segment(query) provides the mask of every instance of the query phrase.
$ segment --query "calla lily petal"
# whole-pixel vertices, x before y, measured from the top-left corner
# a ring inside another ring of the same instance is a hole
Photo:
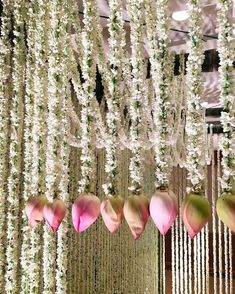
[[[109,231],[112,233],[116,232],[121,223],[123,216],[123,212],[124,200],[122,197],[118,196],[119,197],[111,197],[107,199],[104,200],[101,204],[100,210],[104,222]]]
[[[235,194],[224,194],[218,198],[216,206],[217,213],[219,217],[219,218],[229,229],[235,233]]]
[[[72,207],[72,219],[75,230],[79,233],[83,232],[84,231],[90,227],[97,219],[99,215],[100,211],[100,202],[99,198],[94,195],[90,193],[88,194],[84,194],[78,197],[75,201]]]
[[[166,234],[176,218],[178,213],[178,209],[177,200],[175,194],[170,190],[162,191],[160,190],[159,189],[151,199],[150,204],[150,215],[152,218],[155,224],[161,233],[163,235],[167,235]]]
[[[66,214],[66,209],[65,205],[62,200],[58,200],[58,199],[53,202],[46,205],[45,206],[43,211],[44,215],[44,217],[51,231],[54,233],[57,231],[62,221]]]
[[[30,197],[26,205],[26,213],[31,227],[34,228],[43,220],[43,211],[44,207],[48,201],[46,197],[42,196],[38,197]]]
[[[147,198],[143,196],[135,195],[131,195],[133,196],[129,196],[125,202],[123,212],[124,212],[124,216],[128,224],[132,234],[135,240],[139,239],[145,228],[145,226],[149,217],[149,202]]]
[[[189,234],[192,239],[198,234],[205,225],[208,222],[211,211],[209,202],[203,195],[193,194],[189,194],[184,200],[182,204],[182,220]]]

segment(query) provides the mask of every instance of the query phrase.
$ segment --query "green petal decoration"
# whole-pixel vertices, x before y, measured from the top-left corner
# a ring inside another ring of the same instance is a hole
[[[219,218],[231,231],[235,232],[235,194],[224,194],[218,198],[216,206],[217,213]]]
[[[184,200],[182,204],[182,220],[192,240],[196,236],[206,224],[208,222],[211,212],[211,210],[209,202],[203,195],[195,194],[192,193],[187,196]]]

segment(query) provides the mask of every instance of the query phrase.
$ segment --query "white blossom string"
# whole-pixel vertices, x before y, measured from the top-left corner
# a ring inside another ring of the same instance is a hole
[[[123,24],[122,13],[122,0],[109,0],[110,10],[110,15],[109,30],[110,36],[109,40],[110,50],[110,54],[109,58],[110,68],[109,88],[110,96],[107,97],[107,101],[108,111],[106,115],[108,131],[108,138],[105,145],[106,153],[106,162],[105,169],[108,176],[107,177],[108,183],[103,186],[106,196],[116,196],[117,194],[116,188],[117,184],[117,180],[116,180],[118,172],[117,157],[118,137],[118,133],[120,122],[120,118],[119,109],[120,99],[121,77],[122,69],[123,49],[125,45]]]
[[[7,209],[7,230],[6,234],[7,236],[6,259],[7,264],[5,270],[5,289],[7,293],[18,293],[19,289],[18,286],[18,256],[19,234],[19,217],[20,207],[19,194],[21,190],[21,180],[22,154],[22,150],[21,146],[22,142],[23,100],[24,94],[24,80],[25,64],[24,21],[23,15],[25,1],[17,0],[12,3],[13,19],[13,30],[14,38],[13,42],[14,46],[13,50],[12,81],[13,90],[12,103],[10,113],[10,121],[11,127],[9,153],[9,169],[8,186]]]
[[[168,123],[171,105],[169,92],[170,88],[170,62],[168,44],[169,23],[169,19],[167,14],[168,4],[167,0],[160,0],[157,5],[156,14],[156,27],[154,24],[154,13],[151,18],[151,13],[155,12],[153,1],[150,1],[148,7],[148,1],[146,1],[146,5],[147,11],[146,15],[147,29],[147,34],[149,42],[150,52],[151,71],[155,93],[155,99],[153,105],[153,121],[155,129],[155,142],[154,148],[156,167],[156,188],[163,187],[168,187],[169,182],[170,162],[169,130]],[[156,31],[157,33],[157,39],[156,39]]]
[[[46,61],[48,57],[47,31],[48,11],[48,6],[46,1],[42,0],[34,1],[33,9],[34,13],[31,17],[35,20],[35,28],[33,49],[35,56],[35,66],[33,76],[34,102],[32,124],[32,150],[33,156],[32,169],[31,192],[33,197],[45,196],[46,187],[45,187],[46,145],[46,138],[47,96],[47,74],[48,70]],[[42,245],[43,243],[41,227],[40,226],[31,231],[31,243],[30,254],[31,264],[29,276],[30,278],[30,293],[40,293],[41,289],[41,280],[42,266],[40,261],[41,259]]]
[[[91,124],[94,119],[94,115],[92,112],[92,103],[94,100],[95,91],[96,71],[96,65],[94,62],[94,48],[93,29],[92,22],[93,24],[94,15],[96,12],[96,3],[92,0],[84,1],[83,0],[84,8],[84,30],[82,34],[83,51],[82,70],[82,74],[84,79],[83,88],[83,94],[80,98],[81,108],[81,177],[79,191],[81,193],[86,192],[90,192],[91,179],[92,173],[93,154],[92,150],[91,141]]]
[[[27,15],[27,42],[28,48],[26,64],[25,97],[24,103],[25,105],[24,130],[24,181],[23,202],[22,223],[21,231],[23,236],[22,240],[21,249],[21,276],[20,283],[21,291],[25,293],[30,293],[30,272],[33,270],[30,266],[30,229],[25,209],[25,205],[31,195],[32,165],[32,144],[33,106],[34,102],[33,83],[33,76],[35,68],[35,58],[33,50],[35,43],[34,44],[35,23],[34,19],[33,6],[29,4],[27,7],[28,8]]]
[[[10,41],[8,37],[12,28],[10,16],[11,16],[11,0],[2,1],[1,24],[0,54],[0,122],[0,179],[1,177],[0,186],[0,253],[0,289],[4,289],[4,279],[5,257],[5,251],[6,247],[5,238],[6,211],[7,191],[8,160],[9,130],[9,110],[11,91],[11,84],[9,81],[11,78],[11,57],[12,49]]]
[[[219,27],[218,42],[218,49],[220,60],[219,74],[220,102],[223,107],[223,111],[221,114],[221,123],[223,127],[223,136],[221,136],[220,144],[220,148],[223,156],[222,159],[222,166],[223,174],[222,172],[221,184],[222,192],[231,192],[232,179],[235,175],[235,153],[234,149],[235,143],[235,134],[234,136],[235,121],[234,82],[233,69],[234,53],[232,29],[232,24],[230,20],[230,13],[232,9],[233,1],[231,0],[220,0],[218,4],[218,23]]]
[[[69,201],[70,197],[68,189],[69,181],[69,163],[70,147],[68,144],[68,135],[70,131],[68,112],[68,100],[71,99],[71,94],[69,80],[69,72],[67,67],[68,61],[68,50],[70,34],[69,35],[70,21],[68,17],[69,7],[69,2],[65,0],[60,3],[59,9],[61,17],[60,34],[59,46],[60,54],[60,62],[61,66],[60,70],[61,76],[61,82],[58,91],[62,97],[62,101],[61,108],[62,106],[61,125],[61,148],[60,152],[61,168],[61,177],[59,185],[60,193],[60,198],[69,209]],[[71,214],[67,211],[65,218],[61,224],[58,232],[57,245],[57,256],[56,263],[57,261],[56,276],[56,294],[68,293],[68,286],[67,273],[69,253],[68,252],[69,241],[68,236],[69,231]]]
[[[65,60],[60,58],[62,44],[61,39],[60,22],[61,12],[60,10],[61,0],[53,0],[49,2],[49,25],[50,27],[48,39],[48,48],[49,52],[48,59],[48,98],[47,135],[46,169],[46,195],[48,200],[52,202],[56,198],[59,196],[59,183],[61,179],[61,162],[60,158],[61,136],[62,113],[61,109],[62,105],[62,97],[61,88],[62,78],[65,73],[61,71],[65,68],[64,64]],[[52,234],[46,226],[44,228],[43,265],[44,263],[43,272],[43,294],[53,293],[55,290],[55,286],[56,282],[55,277],[56,251],[56,236]]]
[[[131,147],[132,155],[130,160],[130,164],[129,168],[131,181],[131,187],[129,188],[133,193],[137,193],[141,190],[142,174],[141,168],[142,162],[142,155],[141,138],[142,122],[143,100],[143,96],[145,95],[143,79],[144,77],[143,58],[142,54],[143,50],[142,46],[143,30],[143,26],[144,16],[143,14],[144,4],[143,0],[136,0],[128,2],[128,11],[130,15],[130,26],[131,32],[130,32],[132,55],[131,54],[132,74],[132,85],[130,105],[130,116],[131,120],[130,131]]]
[[[202,65],[204,58],[203,53],[201,25],[202,24],[200,0],[189,0],[188,4],[190,15],[189,21],[190,23],[190,49],[187,64],[187,83],[188,87],[187,108],[186,126],[187,142],[186,141],[187,154],[186,163],[188,171],[188,178],[193,186],[187,189],[187,192],[193,191],[196,192],[202,192],[202,184],[204,177],[204,173],[202,161],[202,157],[204,153],[204,110],[201,105],[202,85],[201,75],[202,69]]]

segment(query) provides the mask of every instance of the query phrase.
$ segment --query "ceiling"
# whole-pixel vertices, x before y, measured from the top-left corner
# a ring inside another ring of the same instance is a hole
[[[203,40],[204,48],[205,50],[216,49],[217,45],[217,34],[216,11],[216,0],[202,0],[202,16],[203,20],[202,27],[202,31],[204,35]],[[184,21],[176,21],[171,18],[171,22],[170,26],[172,30],[170,32],[170,48],[178,53],[182,50],[187,52],[188,48],[187,42],[188,40],[187,34],[188,28],[188,20]],[[209,72],[203,73],[204,93],[204,99],[208,104],[207,108],[215,107],[219,107],[218,73],[218,71]],[[107,20],[101,16],[108,17],[109,15],[109,8],[107,0],[97,0],[100,18],[100,22],[102,26],[103,31],[104,48],[107,54],[109,52],[108,39],[109,35],[107,25]],[[186,0],[169,0],[169,12],[170,16],[174,11],[187,10]],[[128,22],[125,22],[125,29],[127,33],[127,50],[130,51],[129,24]],[[127,1],[123,0],[123,7],[124,11],[123,16],[124,20],[129,21],[129,16],[125,8],[126,6],[126,2]],[[78,0],[79,11],[82,12],[83,11],[82,0]],[[233,10],[232,12],[233,20],[235,20],[235,1],[233,1]],[[186,31],[184,32],[179,32],[174,30]],[[146,43],[146,49],[147,47],[147,41]]]

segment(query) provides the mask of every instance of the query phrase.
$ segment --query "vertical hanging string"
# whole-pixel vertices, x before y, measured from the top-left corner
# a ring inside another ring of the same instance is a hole
[[[10,98],[12,94],[12,87],[10,81],[11,77],[12,53],[12,49],[11,40],[9,39],[10,31],[12,30],[11,13],[12,5],[11,0],[2,0],[1,23],[0,55],[0,123],[0,180],[0,226],[0,289],[4,289],[4,278],[5,262],[6,238],[5,234],[6,218],[7,189],[8,165],[8,158],[9,136],[9,114]]]
[[[21,0],[16,0],[12,3],[13,21],[14,46],[13,50],[12,79],[13,95],[11,99],[10,121],[11,125],[10,129],[9,158],[8,196],[7,199],[7,218],[6,237],[7,241],[6,254],[5,281],[5,292],[14,294],[19,292],[18,283],[18,267],[19,263],[17,261],[19,257],[18,255],[19,243],[19,231],[20,195],[22,172],[21,174],[22,166],[22,140],[23,134],[22,130],[23,114],[24,81],[25,73],[25,46],[24,39],[25,41],[24,26],[24,8],[25,2]]]
[[[217,192],[216,181],[217,171],[215,170],[217,166],[217,162],[215,160],[215,151],[213,151],[212,156],[211,170],[212,176],[212,201],[212,225],[213,243],[212,241],[213,247],[213,287],[214,294],[217,294],[217,228],[216,213],[215,209],[216,205],[216,190]],[[216,157],[217,159],[218,152],[216,152]]]
[[[179,262],[180,264],[179,255],[179,224],[180,220],[179,217],[178,217],[175,223],[176,223],[175,229],[176,229],[175,235],[176,243],[176,249],[175,247],[176,253],[176,293],[179,294],[180,294],[180,290],[179,275],[180,274],[179,269]],[[179,200],[179,171],[180,167],[178,165],[177,169],[176,180],[177,178],[176,187],[176,194],[178,198],[178,205],[180,205]]]
[[[194,239],[193,244],[193,248],[194,264],[193,262],[194,266],[194,277],[193,281],[194,285],[194,293],[198,293],[198,268],[197,257],[198,259],[197,250],[197,241],[199,236],[196,236]]]
[[[188,286],[189,279],[189,275],[188,273],[191,266],[190,262],[189,264],[188,253],[188,248],[187,243],[188,235],[185,227],[183,227],[184,237],[184,250],[183,248],[184,258],[184,293],[189,293]],[[185,195],[186,191],[187,181],[187,173],[186,169],[183,169],[183,192],[182,196]],[[182,227],[182,223],[181,221],[181,225]]]
[[[179,247],[180,255],[180,264],[179,262],[180,270],[180,292],[181,294],[184,290],[184,258],[183,254],[185,254],[183,251],[183,244],[184,246],[183,237],[183,228],[181,218],[179,217],[180,242],[180,249]],[[181,207],[182,197],[184,195],[183,186],[183,170],[184,169],[180,168],[179,189],[179,196],[178,194],[180,206]],[[181,209],[180,210],[179,215],[181,215]]]
[[[25,210],[25,205],[31,195],[32,167],[32,145],[33,105],[34,101],[33,84],[33,76],[35,69],[35,56],[33,51],[34,45],[34,40],[35,26],[33,9],[32,5],[28,5],[27,22],[27,41],[28,49],[26,63],[26,74],[25,99],[24,101],[25,105],[24,128],[24,182],[23,201],[22,205],[23,209],[22,214],[22,223],[21,230],[23,233],[21,248],[20,264],[21,266],[21,274],[20,281],[21,291],[25,293],[30,293],[30,272],[33,270],[30,266],[31,261],[30,258],[30,229],[27,216]]]
[[[223,274],[222,255],[222,224],[220,220],[218,220],[218,244],[217,244],[219,252],[218,254],[219,270],[219,293],[223,293]],[[217,153],[217,178],[218,180],[221,176],[221,162],[220,151],[218,148]],[[218,189],[217,191],[217,197],[219,196],[221,192],[221,188],[219,180],[217,182]]]
[[[224,228],[224,233],[223,231],[224,237],[224,244],[223,248],[224,252],[224,273],[225,277],[224,278],[225,290],[225,294],[226,294],[230,293],[228,292],[229,288],[228,271],[229,262],[228,261],[229,252],[228,251],[228,229],[225,225]]]

